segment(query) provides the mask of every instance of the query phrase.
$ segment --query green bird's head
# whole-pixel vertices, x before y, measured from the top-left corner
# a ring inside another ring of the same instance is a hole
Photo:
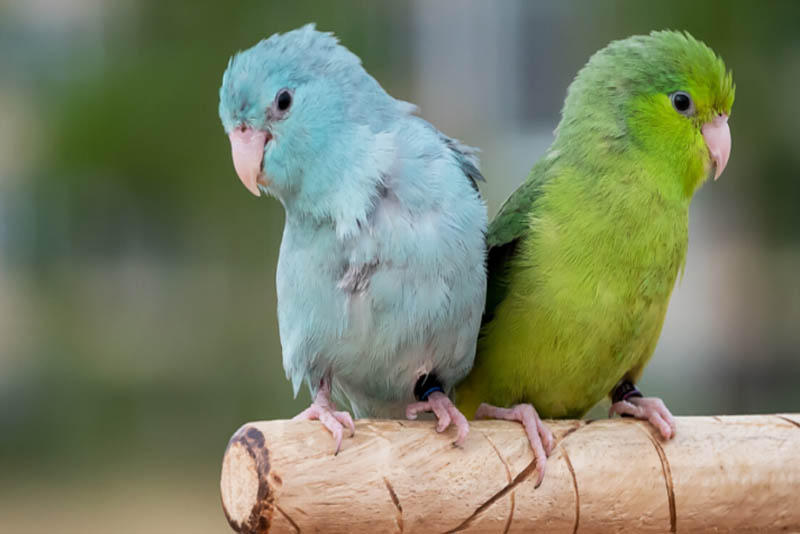
[[[613,42],[595,54],[578,74],[568,90],[554,148],[567,145],[590,159],[599,150],[609,155],[635,159],[635,164],[654,170],[651,174],[663,177],[677,177],[681,191],[688,197],[710,176],[719,177],[726,165],[730,154],[731,140],[728,120],[734,99],[735,88],[732,79],[723,62],[710,48],[687,33],[658,31],[645,36],[636,36]]]

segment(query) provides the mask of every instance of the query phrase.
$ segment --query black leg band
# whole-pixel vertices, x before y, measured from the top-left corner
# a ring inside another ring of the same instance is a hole
[[[417,381],[414,387],[414,395],[417,400],[422,401],[426,401],[433,392],[439,392],[444,393],[443,387],[437,376],[433,373],[429,373],[421,376]]]
[[[626,379],[619,382],[612,392],[612,402],[615,403],[627,400],[634,397],[643,397],[642,393],[638,390],[632,382]]]

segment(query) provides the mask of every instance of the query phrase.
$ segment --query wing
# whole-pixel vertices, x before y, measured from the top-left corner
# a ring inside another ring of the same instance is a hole
[[[495,309],[504,299],[508,291],[508,270],[518,251],[519,243],[529,228],[529,218],[535,203],[542,191],[542,185],[545,181],[546,171],[549,166],[548,158],[543,158],[534,166],[528,179],[514,191],[501,207],[498,213],[490,223],[487,235],[488,256],[487,261],[488,281],[486,305],[484,310],[483,323],[488,323],[493,317]]]
[[[474,189],[479,191],[477,181],[486,182],[478,167],[477,149],[465,145],[455,139],[442,135],[442,138],[447,146],[454,154],[463,172],[470,181]]]

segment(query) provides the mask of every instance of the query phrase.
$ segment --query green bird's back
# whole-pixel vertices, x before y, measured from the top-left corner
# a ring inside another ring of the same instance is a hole
[[[674,32],[657,32],[616,42],[594,55],[571,84],[553,144],[525,181],[508,199],[489,227],[489,292],[474,370],[456,391],[460,409],[471,415],[482,401],[501,406],[531,402],[543,417],[580,417],[625,378],[635,381],[655,349],[675,281],[684,264],[688,243],[688,215],[691,196],[714,168],[701,128],[720,114],[728,115],[733,101],[733,84],[722,62],[709,48],[687,35]],[[690,113],[676,112],[675,93],[685,91],[692,96]]]

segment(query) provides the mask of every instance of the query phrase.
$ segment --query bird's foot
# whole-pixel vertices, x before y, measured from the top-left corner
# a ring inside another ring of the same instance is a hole
[[[355,432],[354,422],[350,414],[345,411],[337,411],[335,406],[330,398],[330,385],[323,381],[314,401],[311,406],[293,418],[292,421],[305,420],[319,420],[331,433],[336,443],[334,455],[338,454],[340,450],[343,437],[344,427],[349,428],[351,438]]]
[[[509,408],[502,408],[483,403],[476,409],[475,418],[489,418],[516,421],[522,423],[533,451],[538,473],[537,488],[541,483],[544,476],[547,458],[552,451],[555,442],[552,434],[548,427],[544,424],[531,404],[519,404]]]
[[[416,419],[418,414],[422,412],[433,412],[438,420],[436,431],[441,433],[447,429],[451,423],[454,424],[457,430],[457,437],[453,444],[459,447],[463,446],[469,431],[469,425],[467,420],[464,416],[444,393],[437,391],[432,393],[428,396],[427,400],[410,404],[406,409],[406,417],[411,420]]]
[[[631,397],[626,400],[619,401],[612,404],[609,410],[609,417],[618,414],[621,416],[629,416],[648,421],[658,430],[664,439],[670,439],[675,436],[676,428],[676,424],[673,416],[660,398],[652,397]]]

